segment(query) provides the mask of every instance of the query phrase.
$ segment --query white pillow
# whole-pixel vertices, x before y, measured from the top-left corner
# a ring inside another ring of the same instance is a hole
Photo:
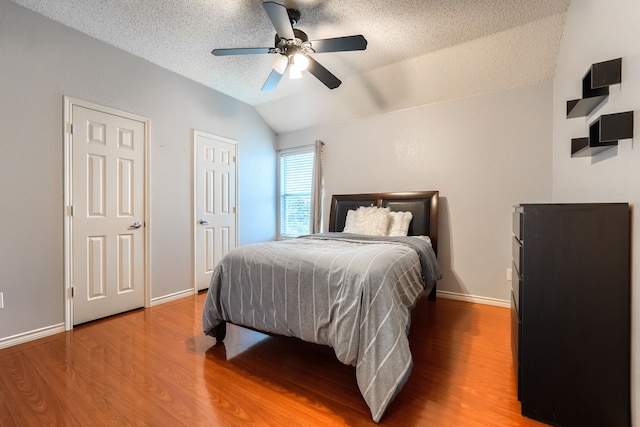
[[[396,212],[392,211],[389,214],[390,220],[387,236],[407,236],[409,227],[412,217],[412,212],[402,212],[400,211]]]
[[[345,225],[343,232],[355,234],[368,235],[385,236],[388,230],[390,218],[390,208],[364,207],[360,207],[356,210],[349,210],[347,213]]]

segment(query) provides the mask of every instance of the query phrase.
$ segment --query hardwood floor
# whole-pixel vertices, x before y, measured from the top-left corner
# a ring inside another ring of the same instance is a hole
[[[201,314],[205,293],[196,296],[82,325],[70,331],[6,349],[0,350],[0,426],[245,426],[362,426],[375,425],[356,385],[354,368],[339,363],[330,348],[306,343],[293,338],[271,337],[230,325],[223,345],[201,332]],[[391,426],[539,426],[543,425],[521,416],[516,394],[510,346],[510,321],[508,309],[486,306],[439,298],[435,303],[422,299],[415,311],[410,338],[414,362],[413,372],[408,382],[390,406],[380,424]]]

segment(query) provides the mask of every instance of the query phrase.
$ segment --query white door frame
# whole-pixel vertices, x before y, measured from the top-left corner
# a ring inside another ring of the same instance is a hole
[[[64,121],[63,125],[64,141],[64,152],[63,156],[64,168],[64,210],[63,214],[64,222],[64,272],[65,330],[73,330],[73,300],[72,296],[73,278],[73,263],[72,250],[73,224],[72,220],[73,212],[72,187],[73,168],[72,153],[72,140],[71,125],[73,120],[72,111],[74,105],[142,122],[144,126],[144,163],[145,171],[144,176],[145,202],[144,222],[145,220],[144,235],[145,250],[144,259],[144,307],[150,306],[150,219],[149,152],[149,135],[150,119],[111,108],[67,96],[64,96]]]
[[[234,204],[235,210],[234,214],[235,218],[235,236],[236,248],[238,245],[238,193],[238,149],[238,141],[197,130],[193,129],[192,136],[193,163],[192,166],[193,171],[192,186],[192,228],[193,262],[193,276],[192,281],[194,294],[198,294],[197,273],[197,264],[196,260],[197,252],[197,239],[196,234],[198,229],[197,194],[196,190],[197,184],[197,159],[198,153],[197,146],[198,136],[204,136],[219,141],[236,145],[235,174],[235,197]]]

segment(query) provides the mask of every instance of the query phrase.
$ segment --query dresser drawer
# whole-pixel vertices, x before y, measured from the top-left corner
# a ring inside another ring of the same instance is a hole
[[[515,304],[519,316],[521,312],[521,304],[522,298],[521,293],[522,281],[521,277],[518,271],[515,267],[515,262],[512,277],[512,287],[513,301]]]
[[[513,233],[520,241],[524,240],[523,214],[519,210],[521,209],[517,208],[512,214],[512,227]]]
[[[522,243],[514,236],[512,240],[512,253],[513,263],[515,268],[520,275],[522,275],[523,269],[523,261],[522,263],[523,250]]]
[[[517,386],[517,394],[518,400],[521,400],[520,391],[521,393],[521,377],[522,379],[521,370],[521,339],[520,341],[522,323],[518,312],[515,305],[516,298],[512,292],[511,307],[511,342],[513,363]]]

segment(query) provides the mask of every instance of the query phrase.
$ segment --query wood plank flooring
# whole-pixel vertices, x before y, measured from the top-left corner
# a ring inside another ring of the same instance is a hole
[[[306,343],[293,338],[273,337],[230,325],[224,343],[219,344],[201,332],[201,314],[205,293],[196,296],[82,325],[69,332],[0,350],[0,426],[292,426],[375,426],[357,387],[354,368],[339,363],[330,348]],[[410,337],[414,366],[412,375],[381,421],[381,426],[539,426],[543,425],[521,416],[517,399],[511,355],[509,310],[505,309],[439,298],[435,303],[421,300],[415,310]]]

